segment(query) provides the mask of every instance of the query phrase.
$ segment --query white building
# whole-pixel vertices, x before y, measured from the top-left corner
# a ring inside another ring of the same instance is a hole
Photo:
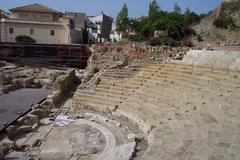
[[[112,24],[112,29],[110,33],[110,38],[112,42],[117,42],[121,41],[122,37],[122,34],[116,31],[116,24],[114,21]]]
[[[4,18],[8,18],[8,13],[7,13],[0,9],[0,21],[1,23],[1,19]],[[1,38],[1,32],[2,28],[1,30],[1,24],[0,26],[0,43],[2,41]]]
[[[113,18],[110,17],[105,15],[102,11],[100,15],[88,17],[87,22],[87,29],[89,33],[88,38],[89,43],[103,42],[107,42],[110,41],[110,32],[112,28],[112,26]]]

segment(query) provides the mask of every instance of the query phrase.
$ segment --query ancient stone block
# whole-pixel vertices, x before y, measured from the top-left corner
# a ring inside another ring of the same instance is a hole
[[[32,126],[20,126],[17,130],[17,131],[19,134],[24,133],[32,132],[33,130]]]
[[[17,130],[17,129],[16,125],[12,125],[8,126],[5,130],[5,132],[8,133],[6,134],[10,136],[15,134]]]

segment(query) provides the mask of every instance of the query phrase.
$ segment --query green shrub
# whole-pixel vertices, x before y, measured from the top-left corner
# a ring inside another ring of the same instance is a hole
[[[16,37],[15,40],[16,42],[21,43],[36,43],[36,40],[28,36],[24,35],[20,35]]]
[[[236,24],[236,23],[232,21],[233,22],[229,24],[228,27],[229,31],[238,31],[239,29],[239,28]]]
[[[197,40],[198,42],[202,42],[203,40],[200,34],[197,35]]]
[[[149,42],[148,40],[149,45],[154,46],[161,45],[161,41],[159,37],[153,37],[151,38],[150,38]]]
[[[148,40],[149,45],[155,46],[159,45],[163,45],[172,46],[174,47],[178,45],[178,42],[173,39],[174,38],[168,37],[153,37],[151,38],[150,38],[149,42]]]
[[[187,26],[185,26],[182,28],[182,32],[183,36],[196,35],[196,31],[193,29]]]
[[[147,39],[143,36],[139,34],[140,35],[130,35],[128,36],[128,40],[136,42],[141,42],[146,40]]]
[[[190,38],[184,38],[182,41],[182,45],[188,47],[193,47],[193,44]]]
[[[218,28],[227,29],[230,24],[233,23],[232,19],[230,18],[221,17],[219,18],[218,18],[213,21],[213,25],[217,27]]]
[[[177,41],[170,37],[161,37],[161,43],[162,45],[166,45],[170,46],[175,47],[179,45]]]

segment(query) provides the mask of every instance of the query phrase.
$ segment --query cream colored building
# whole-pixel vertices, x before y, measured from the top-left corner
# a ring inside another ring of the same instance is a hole
[[[0,21],[1,23],[1,19],[4,18],[8,18],[8,14],[4,11],[0,9]],[[0,26],[0,43],[1,41],[1,24]]]
[[[9,10],[13,13],[11,14],[10,18],[2,18],[0,23],[1,27],[1,40],[4,42],[15,42],[15,38],[20,35],[26,35],[31,37],[36,40],[37,43],[54,44],[68,44],[72,42],[70,35],[70,20],[63,17],[63,14],[55,10],[41,4],[33,4],[29,5],[15,8]]]

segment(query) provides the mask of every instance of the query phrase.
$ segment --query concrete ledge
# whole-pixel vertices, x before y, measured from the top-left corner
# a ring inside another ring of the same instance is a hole
[[[234,70],[239,71],[240,69],[240,52],[236,51],[216,51],[198,50],[190,50],[187,54],[183,59],[181,63],[186,64],[202,66],[206,67],[210,67],[214,69],[219,69]]]

